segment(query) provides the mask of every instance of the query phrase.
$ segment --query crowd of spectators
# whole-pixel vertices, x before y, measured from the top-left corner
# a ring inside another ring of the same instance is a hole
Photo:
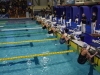
[[[0,14],[4,14],[15,15],[15,16],[18,15],[26,13],[27,4],[27,0],[0,0]]]

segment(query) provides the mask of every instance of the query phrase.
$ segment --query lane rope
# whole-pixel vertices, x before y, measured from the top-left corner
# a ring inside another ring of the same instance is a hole
[[[26,34],[26,35],[33,34],[35,35],[35,34],[47,34],[45,32],[43,33],[43,32],[38,32],[38,33],[20,33],[20,34],[9,34],[9,35],[4,35],[4,34],[0,35],[0,36],[11,36],[12,35],[12,36],[18,36],[21,35],[22,36],[23,35],[24,36]],[[23,34],[24,34],[24,35]]]
[[[0,26],[0,28],[3,28],[5,26]]]
[[[11,31],[22,30],[26,30],[26,29],[30,30],[41,29],[43,27],[37,27],[33,28],[22,28],[10,29],[3,29],[0,31]]]
[[[20,25],[15,24],[17,25],[2,25],[6,28],[13,28],[24,27],[40,27],[42,26],[32,25],[24,25],[26,24],[22,25],[18,24]]]
[[[1,42],[0,45],[6,45],[9,44],[7,45],[12,44],[20,44],[32,42],[42,42],[49,41],[58,40],[58,38],[51,38],[53,39],[48,39],[36,40],[28,40],[24,41],[12,42]]]
[[[5,61],[14,60],[21,59],[30,58],[43,56],[47,56],[59,54],[64,54],[74,52],[73,50],[67,50],[65,51],[53,52],[44,53],[40,54],[35,54],[23,56],[19,56],[6,58],[0,58],[0,61]]]

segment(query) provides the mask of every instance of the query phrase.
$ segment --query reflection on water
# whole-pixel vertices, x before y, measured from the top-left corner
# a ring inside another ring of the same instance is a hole
[[[32,75],[31,67],[32,61],[29,59],[28,58],[27,64],[28,68],[27,69],[28,74],[31,75]]]
[[[40,65],[42,66],[41,70],[42,68],[41,73],[47,72],[45,71],[49,70],[49,67],[47,66],[49,61],[51,60],[47,57],[43,57],[40,61],[41,62]],[[42,52],[44,53],[48,53],[50,51],[45,51],[47,52]]]

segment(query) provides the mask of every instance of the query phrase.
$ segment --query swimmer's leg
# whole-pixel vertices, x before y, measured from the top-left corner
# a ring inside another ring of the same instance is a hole
[[[93,68],[94,70],[93,65],[90,65],[89,71],[88,75],[93,75]]]

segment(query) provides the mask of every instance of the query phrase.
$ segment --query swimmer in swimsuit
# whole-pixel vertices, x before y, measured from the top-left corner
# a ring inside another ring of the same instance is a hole
[[[67,34],[69,31],[69,29],[65,28],[64,29],[62,32],[60,40],[60,44],[64,44],[66,42],[67,45],[70,38],[66,37],[69,35]]]
[[[78,60],[77,60],[79,64],[85,64],[88,59],[89,61],[92,65],[91,61],[91,57],[92,58],[99,52],[95,52],[95,54],[91,55],[90,54],[88,51],[90,48],[90,46],[88,50],[87,48],[87,44],[84,44],[82,49],[81,50],[80,54],[79,55]]]

